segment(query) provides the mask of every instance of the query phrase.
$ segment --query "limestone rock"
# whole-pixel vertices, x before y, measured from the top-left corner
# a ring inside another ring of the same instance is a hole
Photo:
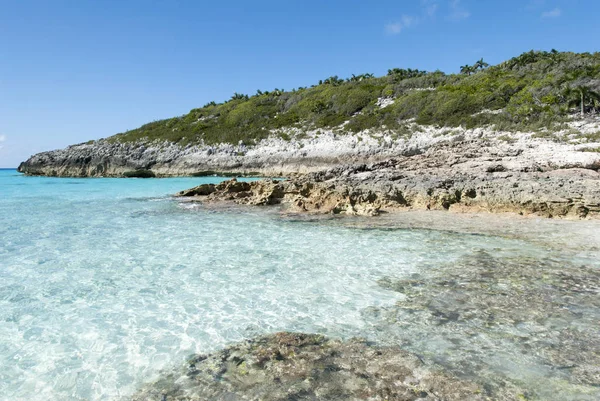
[[[317,335],[283,332],[246,341],[208,355],[196,355],[190,358],[185,366],[144,387],[132,397],[132,401],[166,400],[170,401],[207,400],[217,401],[254,400],[272,401],[295,400],[336,400],[343,401],[366,400],[379,401],[390,400],[489,400],[484,388],[474,383],[447,375],[435,367],[425,365],[419,357],[395,347],[373,346],[362,340],[338,341]]]

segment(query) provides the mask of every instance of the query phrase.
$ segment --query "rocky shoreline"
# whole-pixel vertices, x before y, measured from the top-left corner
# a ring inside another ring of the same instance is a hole
[[[196,195],[194,199],[209,202],[227,200],[251,205],[282,204],[290,211],[360,215],[376,215],[383,212],[417,209],[468,211],[512,212],[550,217],[593,218],[600,215],[600,153],[594,151],[596,144],[582,139],[581,135],[600,130],[599,122],[580,123],[575,133],[563,132],[561,141],[532,134],[498,132],[488,129],[447,129],[414,125],[414,132],[410,138],[393,138],[387,133],[361,133],[354,135],[338,135],[335,130],[314,132],[287,141],[274,137],[253,146],[223,144],[216,146],[194,146],[183,148],[175,144],[121,144],[104,140],[35,155],[19,166],[19,172],[31,175],[90,177],[142,177],[197,176],[217,174],[240,176],[249,175],[284,176],[290,179],[282,182],[262,181],[258,183],[205,187],[181,192],[180,196]]]
[[[600,216],[600,154],[591,152],[579,152],[568,145],[544,141],[525,141],[519,144],[461,136],[430,144],[427,148],[410,155],[391,157],[379,162],[341,165],[296,176],[284,181],[265,180],[251,183],[233,181],[215,185],[206,185],[179,192],[178,196],[209,203],[231,201],[239,204],[258,205],[282,204],[290,212],[326,213],[371,216],[386,212],[406,210],[435,210],[505,212],[540,215],[545,217],[594,218]]]
[[[250,182],[241,182],[234,179],[216,185],[206,184],[179,192],[176,196],[206,203],[216,203],[231,202],[244,205],[283,205],[286,212],[374,216],[384,213],[412,210],[447,210],[463,212],[512,212],[524,215],[532,214],[546,217],[585,218],[596,218],[600,216],[600,178],[597,172],[581,169],[573,169],[543,173],[524,173],[515,175],[510,173],[490,173],[488,177],[476,177],[468,175],[456,175],[449,177],[441,177],[431,173],[423,177],[412,174],[395,174],[397,160],[391,160],[380,164],[347,167],[318,173],[314,173],[288,180],[265,180]]]
[[[458,170],[478,172],[492,169],[501,161],[506,170],[544,170],[577,167],[598,169],[600,158],[596,149],[600,144],[597,134],[600,130],[600,119],[570,123],[570,128],[553,133],[504,132],[489,128],[466,129],[461,127],[452,128],[425,126],[406,122],[411,132],[403,137],[386,130],[367,130],[353,134],[344,133],[343,126],[327,130],[303,130],[292,128],[273,131],[271,136],[253,145],[223,143],[215,145],[200,144],[183,146],[166,141],[120,143],[109,138],[71,146],[62,149],[35,154],[19,165],[18,170],[25,174],[64,177],[123,177],[124,173],[145,170],[150,171],[157,177],[201,175],[207,172],[271,176],[309,173],[343,165],[380,162],[393,158],[406,158],[408,165],[418,169],[445,166]],[[423,157],[415,159],[416,154]]]

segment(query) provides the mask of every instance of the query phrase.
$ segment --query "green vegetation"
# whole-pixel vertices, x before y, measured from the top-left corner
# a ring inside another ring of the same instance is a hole
[[[600,142],[600,131],[599,131],[592,133],[578,135],[582,138],[587,142]]]
[[[553,50],[528,52],[495,66],[490,66],[481,59],[474,64],[461,67],[462,74],[446,74],[440,71],[431,72],[409,69],[392,68],[384,77],[375,77],[371,74],[354,75],[346,80],[333,75],[310,87],[291,90],[258,91],[252,96],[236,93],[225,103],[211,102],[182,116],[150,123],[136,129],[110,137],[111,141],[164,140],[184,144],[198,143],[213,144],[222,142],[251,144],[270,135],[272,131],[287,127],[298,127],[302,130],[337,127],[348,121],[339,131],[354,132],[373,128],[387,130],[395,136],[411,135],[404,121],[411,119],[420,124],[454,127],[460,126],[469,127],[493,125],[498,129],[510,131],[526,130],[541,131],[558,129],[574,110],[582,114],[600,112],[600,53],[563,53]],[[381,108],[378,104],[379,98],[394,98],[393,104]],[[285,139],[289,139],[289,135],[278,133]]]

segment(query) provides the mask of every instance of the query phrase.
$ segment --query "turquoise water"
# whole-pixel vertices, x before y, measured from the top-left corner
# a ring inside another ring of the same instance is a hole
[[[79,179],[28,177],[4,169],[0,176],[0,400],[114,400],[132,393],[139,385],[182,361],[191,353],[204,353],[251,336],[283,330],[317,332],[337,337],[361,336],[379,342],[397,343],[474,380],[488,380],[476,366],[461,365],[473,359],[469,352],[479,352],[477,361],[493,374],[518,385],[531,384],[531,394],[543,394],[545,387],[582,400],[597,396],[593,384],[569,377],[568,370],[554,371],[535,356],[524,358],[516,341],[503,340],[490,348],[489,359],[478,350],[450,348],[451,338],[476,338],[494,344],[496,332],[456,321],[453,326],[426,321],[396,308],[410,297],[385,283],[418,277],[427,282],[428,275],[464,270],[464,259],[484,254],[497,258],[520,257],[530,260],[546,260],[547,269],[574,264],[583,277],[597,273],[597,249],[571,251],[521,239],[434,230],[371,228],[361,220],[301,221],[257,210],[218,212],[175,200],[168,195],[201,183],[221,181],[218,177],[158,179]],[[600,321],[594,300],[575,298],[576,313],[562,318],[561,324],[588,332]],[[510,327],[514,332],[537,332],[521,322]],[[596,352],[596,336],[588,340],[586,352]]]

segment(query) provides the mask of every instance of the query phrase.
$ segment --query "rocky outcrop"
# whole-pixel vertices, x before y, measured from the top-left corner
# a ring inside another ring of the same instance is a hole
[[[208,203],[233,202],[239,204],[260,206],[281,204],[285,206],[288,211],[299,212],[345,214],[364,215],[377,215],[384,204],[393,205],[382,198],[378,199],[376,193],[368,189],[364,191],[354,190],[347,186],[336,187],[313,182],[306,176],[295,180],[265,180],[250,182],[240,182],[235,179],[223,182],[217,185],[206,184],[176,193],[176,197],[189,197],[193,201],[200,201]]]
[[[490,169],[485,167],[463,171],[443,165],[420,169],[418,160],[392,159],[387,161],[370,165],[346,166],[309,174],[287,180],[265,180],[250,182],[227,181],[217,185],[207,184],[180,192],[176,196],[207,203],[231,202],[248,205],[267,205],[282,204],[287,212],[323,213],[373,216],[381,213],[413,209],[470,211],[513,212],[523,214],[533,214],[549,217],[591,218],[600,217],[600,174],[595,170],[578,168],[543,171],[516,171],[505,168]],[[428,160],[426,156],[414,156],[424,161]]]
[[[395,347],[373,346],[362,340],[338,341],[315,335],[283,332],[240,343],[209,355],[194,355],[183,367],[144,387],[132,397],[132,401],[163,400],[173,401],[194,400],[261,400],[265,401],[288,400],[337,400],[341,401],[366,400],[449,400],[488,400],[489,396],[484,388],[474,383],[445,374],[434,367],[426,365],[419,357]],[[518,399],[515,389],[505,388],[499,393],[493,395],[495,399]]]

